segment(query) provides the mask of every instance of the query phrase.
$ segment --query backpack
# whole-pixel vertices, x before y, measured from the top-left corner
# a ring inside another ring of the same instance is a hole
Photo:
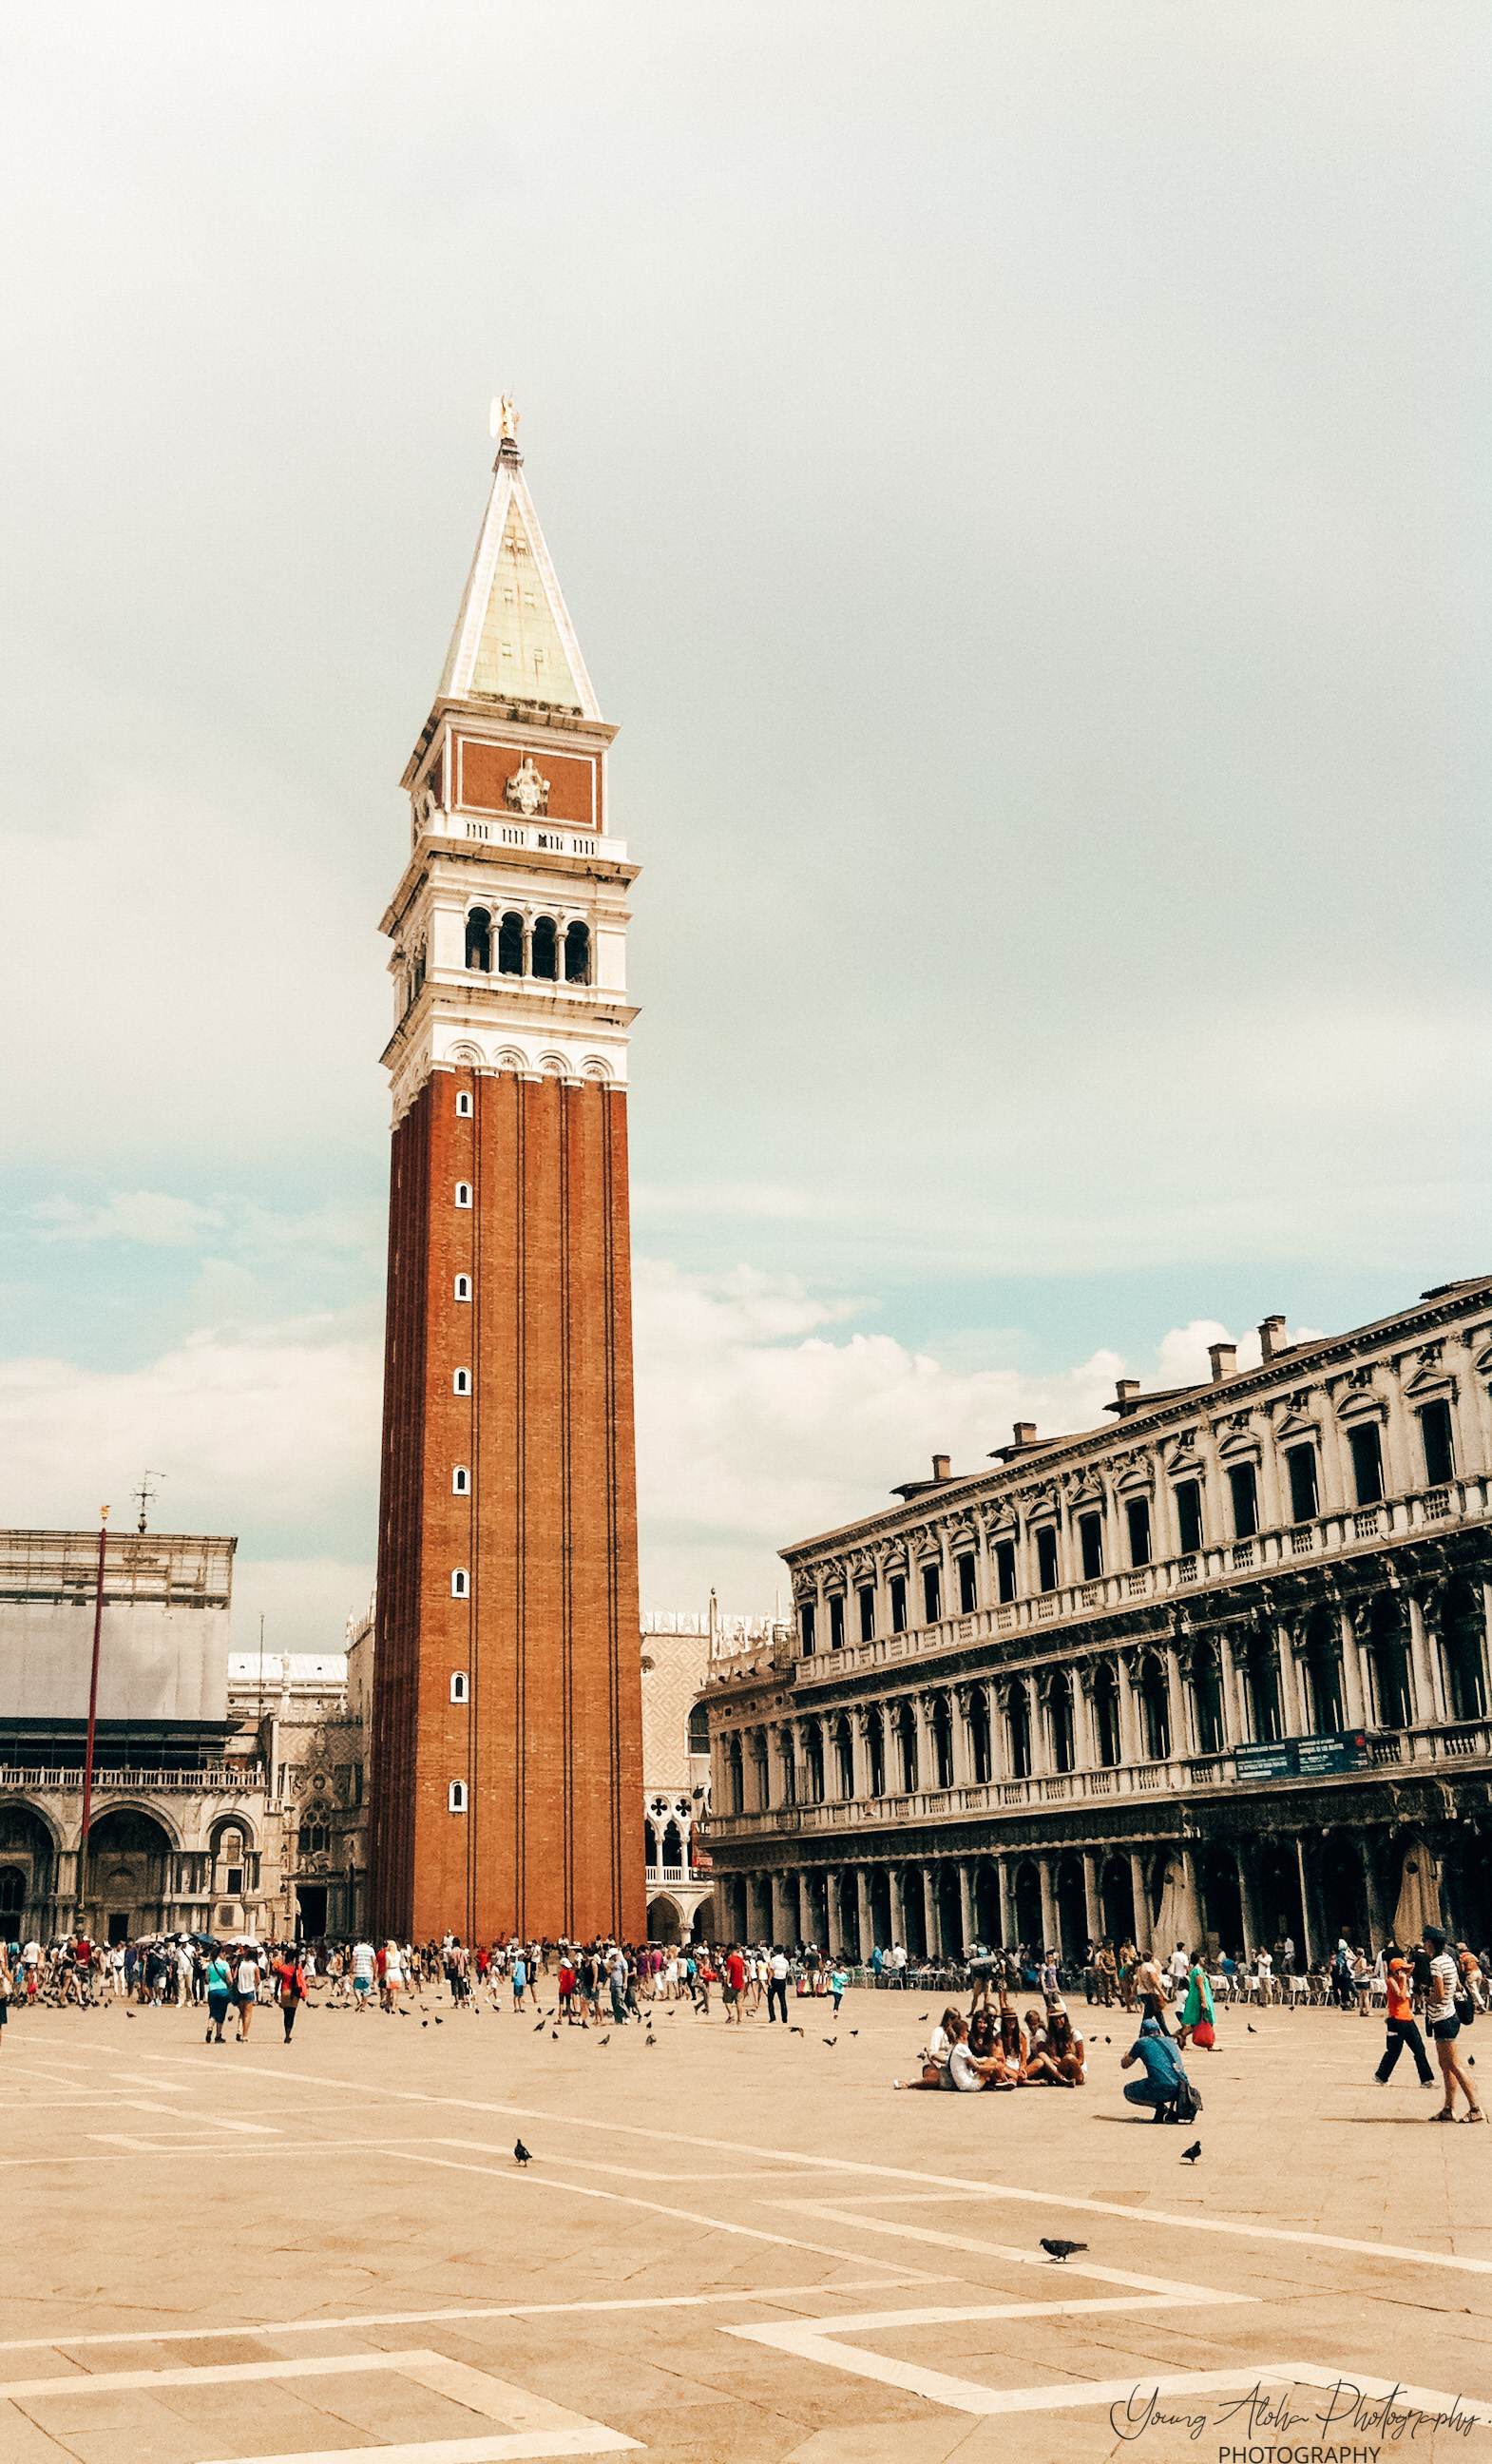
[[[1192,2123],[1202,2111],[1202,2099],[1199,2092],[1189,2079],[1183,2079],[1177,2090],[1173,2108],[1174,2118],[1179,2123]]]

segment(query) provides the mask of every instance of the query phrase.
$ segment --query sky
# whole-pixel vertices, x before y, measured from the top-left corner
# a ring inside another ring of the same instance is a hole
[[[976,5],[535,6],[264,0],[251,11],[77,0],[0,30],[0,210],[7,304],[0,672],[10,751],[0,825],[7,1062],[0,1088],[0,1523],[79,1526],[154,1472],[158,1526],[238,1533],[238,1642],[326,1649],[371,1589],[375,1537],[390,995],[376,924],[407,846],[399,777],[436,686],[488,486],[490,396],[517,397],[527,473],[616,746],[613,819],[641,866],[631,946],[638,1424],[644,1606],[769,1611],[782,1545],[868,1510],[939,1449],[971,1470],[1025,1417],[1046,1431],[1087,1424],[1123,1374],[1174,1381],[1278,1309],[1297,1331],[1352,1326],[1490,1265],[1486,871],[1492,22],[1480,5]]]

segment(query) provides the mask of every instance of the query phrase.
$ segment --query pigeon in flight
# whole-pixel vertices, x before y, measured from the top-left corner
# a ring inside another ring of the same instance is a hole
[[[537,2024],[533,2032],[536,2033],[543,2033],[544,2022],[541,2018]]]
[[[1070,2255],[1086,2252],[1088,2247],[1086,2243],[1059,2238],[1042,2237],[1040,2245],[1052,2260],[1064,2263]]]
[[[857,2029],[852,2029],[849,2033],[852,2038],[858,2037],[860,2031]]]
[[[1202,2144],[1198,2139],[1182,2152],[1182,2161],[1194,2166],[1202,2151]]]
[[[837,2036],[826,2036],[822,2040],[825,2046],[832,2047],[836,2045],[838,2040]]]
[[[795,2024],[790,2027],[789,2033],[797,2036],[801,2037],[804,2034],[803,2028]]]
[[[520,2167],[526,2167],[532,2161],[532,2154],[519,2136],[515,2142],[514,2156]]]

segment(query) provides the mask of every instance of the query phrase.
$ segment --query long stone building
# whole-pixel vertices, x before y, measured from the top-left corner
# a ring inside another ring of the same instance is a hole
[[[795,1627],[766,1651],[717,1671],[707,1687],[713,1791],[709,1842],[722,1924],[739,1937],[810,1941],[854,1953],[902,1941],[913,1955],[1025,1941],[1080,1951],[1088,1939],[1202,1940],[1237,1949],[1285,1938],[1316,1954],[1346,1926],[1355,1942],[1406,1934],[1437,1907],[1479,1944],[1492,1928],[1492,1725],[1488,1725],[1487,1613],[1492,1562],[1492,1280],[1438,1286],[1398,1315],[1333,1338],[1290,1342],[1279,1316],[1260,1328],[1261,1364],[1240,1371],[1233,1346],[1213,1347],[1209,1383],[1157,1394],[1120,1380],[1105,1426],[1054,1440],[1020,1422],[986,1470],[955,1477],[942,1456],[887,1509],[782,1551],[794,1582]]]

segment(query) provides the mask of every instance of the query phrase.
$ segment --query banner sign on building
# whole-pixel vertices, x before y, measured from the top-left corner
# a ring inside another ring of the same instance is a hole
[[[1235,1749],[1236,1777],[1240,1782],[1332,1775],[1371,1767],[1370,1739],[1362,1732],[1313,1736],[1241,1746]]]

